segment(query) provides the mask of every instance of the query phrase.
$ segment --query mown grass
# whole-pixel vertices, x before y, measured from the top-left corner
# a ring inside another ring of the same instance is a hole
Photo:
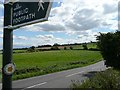
[[[52,51],[38,52],[18,54],[14,54],[13,57],[14,61],[16,65],[16,69],[17,69],[14,75],[13,79],[18,79],[25,78],[33,76],[41,75],[44,74],[51,73],[64,70],[68,69],[72,69],[73,68],[85,66],[99,61],[103,59],[102,58],[99,52],[97,51],[93,51],[77,50],[61,50],[57,51]]]

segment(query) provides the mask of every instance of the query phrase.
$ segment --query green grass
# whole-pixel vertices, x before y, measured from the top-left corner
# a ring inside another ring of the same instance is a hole
[[[96,49],[97,47],[96,43],[90,43],[88,44],[87,45],[88,49],[92,48]],[[73,47],[72,45],[73,49],[83,49],[82,45],[73,45]]]
[[[14,53],[24,53],[28,50],[13,50]]]
[[[51,51],[31,53],[18,54],[14,54],[14,58],[13,56],[14,61],[16,64],[17,65],[17,69],[24,68],[35,67],[33,66],[45,67],[50,66],[56,64],[64,64],[69,62],[78,61],[87,60],[87,61],[95,59],[93,60],[100,60],[101,58],[101,56],[99,52],[91,51],[74,50],[70,50],[66,51],[62,50],[63,51]]]
[[[49,51],[41,52],[27,53],[15,54],[13,55],[14,63],[15,61],[17,71],[16,72],[13,78],[16,79],[26,78],[28,77],[40,75],[44,74],[51,73],[64,70],[80,67],[88,65],[99,61],[103,59],[102,58],[99,52],[97,51],[93,51],[77,50],[61,50],[59,51]]]
[[[25,53],[19,53],[13,54],[13,60],[16,65],[16,71],[14,75],[13,74],[13,78],[14,80],[19,79],[27,78],[29,77],[41,75],[49,73],[51,73],[64,70],[80,67],[85,66],[91,64],[92,64],[101,60],[102,60],[102,57],[99,51],[94,51],[78,50],[61,50],[57,51],[47,51],[41,52]],[[0,63],[2,63],[2,55],[0,55]],[[2,64],[1,65],[2,67]]]
[[[97,48],[97,47],[96,43],[91,43],[87,44],[88,48]]]

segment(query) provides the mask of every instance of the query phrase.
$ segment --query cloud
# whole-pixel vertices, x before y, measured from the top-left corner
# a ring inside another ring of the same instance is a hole
[[[18,36],[17,39],[25,40],[29,39],[27,37],[23,36]]]
[[[84,10],[77,11],[73,17],[71,22],[70,20],[69,23],[66,23],[66,26],[70,29],[77,31],[80,30],[78,31],[89,30],[95,28],[97,28],[99,25],[100,24],[100,20],[96,18],[95,19],[94,13],[95,15],[95,11],[91,9],[82,9]]]
[[[3,32],[3,16],[1,16],[0,19],[0,32]]]
[[[70,1],[68,0],[63,0],[63,1],[58,7],[56,6],[52,8],[49,19],[48,21],[39,23],[37,24],[30,25],[26,27],[20,28],[22,31],[23,29],[32,33],[33,32],[46,32],[46,35],[39,35],[39,34],[34,37],[18,36],[14,36],[16,40],[17,45],[19,44],[24,46],[25,45],[35,45],[46,44],[63,43],[67,43],[72,42],[70,43],[83,42],[87,42],[92,40],[95,41],[95,35],[98,35],[98,32],[102,32],[104,31],[99,29],[103,28],[107,28],[107,31],[113,31],[118,29],[118,20],[117,22],[118,14],[118,2],[119,0],[79,0]],[[69,36],[69,37],[70,38],[59,37],[55,37],[55,36],[50,33],[57,33],[61,32]],[[0,23],[0,32],[2,32],[3,24],[4,23]],[[0,16],[0,22],[3,22],[3,16]],[[0,10],[2,10],[3,7],[0,6]],[[20,44],[19,40],[23,41]],[[71,39],[70,37],[71,36]]]
[[[108,4],[108,1],[106,0],[88,0],[82,1],[84,0],[78,0],[72,1],[64,0],[61,6],[53,8],[51,11],[51,16],[50,14],[49,20],[48,22],[44,22],[40,24],[30,26],[30,27],[29,31],[33,30],[32,29],[36,31],[54,31],[52,32],[64,31],[66,33],[70,33],[68,32],[73,31],[73,34],[76,31],[91,30],[102,27],[105,27],[105,25],[109,25],[110,27],[114,26],[105,21],[108,20],[110,20],[117,17],[117,6],[118,0],[110,0]]]
[[[110,14],[116,12],[117,8],[118,9],[117,5],[113,4],[105,4],[103,5],[104,9],[104,14]]]
[[[3,34],[0,34],[0,38],[3,38]]]
[[[54,38],[54,36],[52,35],[38,35],[35,37],[40,38],[45,39],[43,38],[47,39],[45,38],[50,39]]]

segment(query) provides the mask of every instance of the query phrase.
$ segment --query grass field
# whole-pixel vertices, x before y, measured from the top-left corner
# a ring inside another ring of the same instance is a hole
[[[16,54],[14,54],[14,62],[16,63],[17,67],[17,69],[24,68],[35,67],[33,66],[45,67],[56,64],[64,64],[75,61],[80,61],[85,60],[83,61],[88,60],[86,61],[93,60],[100,60],[101,58],[101,54],[100,56],[99,52],[92,51],[76,50],[70,50],[66,51],[62,50],[60,51],[51,51],[32,53]]]
[[[83,46],[81,45],[70,45],[68,46],[59,46],[59,49],[62,49],[63,51],[64,47],[67,47],[65,48],[70,49],[70,46],[74,48],[72,49],[83,49]],[[97,47],[96,43],[90,43],[88,44],[87,45],[88,49],[92,48],[96,49]]]
[[[52,51],[38,52],[18,54],[14,54],[14,57],[13,58],[16,65],[16,68],[17,70],[15,74],[15,79],[19,79],[33,76],[49,73],[51,73],[64,70],[69,69],[70,69],[74,68],[88,65],[99,61],[103,59],[102,58],[99,52],[97,51],[93,51],[77,50],[61,50],[57,51]]]
[[[14,53],[25,53],[27,51],[25,50],[13,50]]]
[[[56,51],[49,51],[39,52],[27,53],[23,53],[13,54],[13,60],[16,65],[16,71],[14,75],[13,74],[13,79],[19,79],[35,76],[44,74],[51,73],[64,70],[88,65],[99,61],[102,60],[102,57],[99,51],[93,51],[77,50],[60,50]],[[2,57],[0,54],[0,64],[2,60]]]

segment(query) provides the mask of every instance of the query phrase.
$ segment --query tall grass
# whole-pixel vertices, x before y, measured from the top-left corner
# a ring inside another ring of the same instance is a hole
[[[80,90],[84,88],[85,89],[90,89],[93,90],[91,89],[97,90],[95,89],[99,89],[103,90],[101,89],[106,90],[116,90],[114,89],[119,90],[120,88],[120,71],[115,70],[111,69],[108,69],[108,70],[96,73],[95,76],[92,77],[83,82],[82,84],[78,81],[74,81],[71,86],[72,89],[70,90]]]

